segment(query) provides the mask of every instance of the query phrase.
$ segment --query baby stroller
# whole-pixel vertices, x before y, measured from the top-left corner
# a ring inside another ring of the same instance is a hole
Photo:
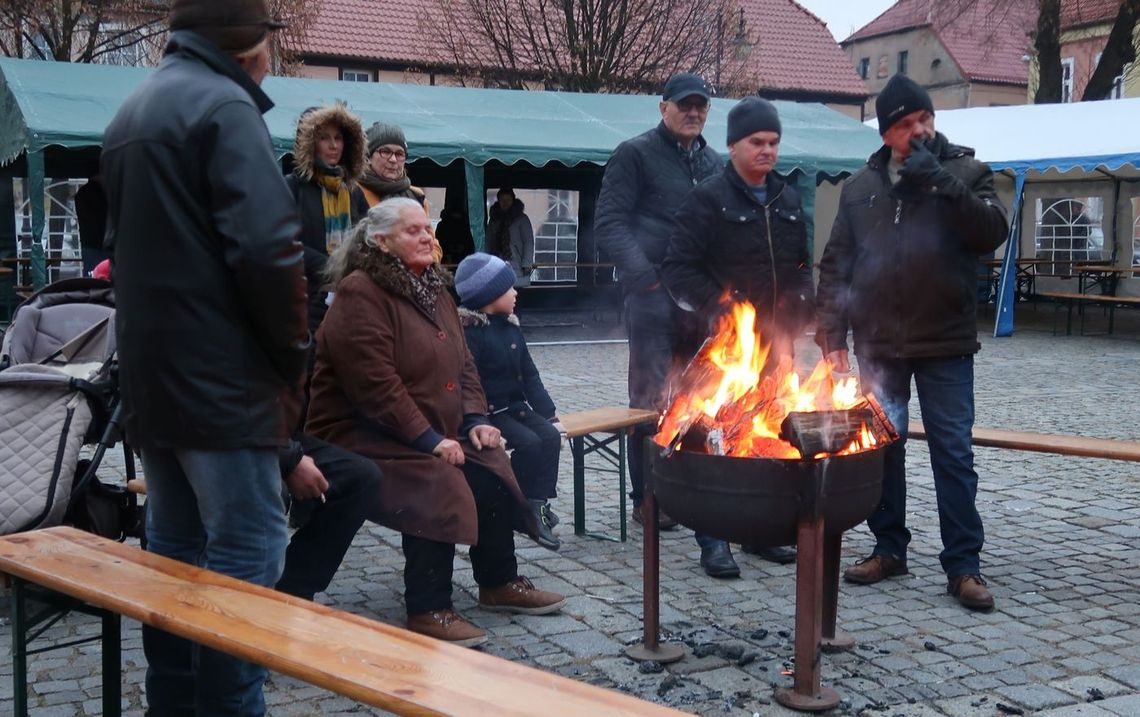
[[[108,448],[122,443],[127,484],[135,478],[134,458],[122,435],[115,349],[113,288],[108,281],[80,278],[60,281],[41,289],[17,307],[4,334],[0,359],[0,535],[68,523],[116,540],[141,533],[141,514],[135,495],[124,485],[102,482],[96,474]],[[89,458],[79,458],[84,445],[93,447]]]

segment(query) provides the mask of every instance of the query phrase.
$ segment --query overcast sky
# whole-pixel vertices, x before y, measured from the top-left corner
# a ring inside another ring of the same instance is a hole
[[[857,29],[866,24],[894,4],[894,0],[795,0],[801,5],[815,14],[825,22],[837,41],[844,39]]]

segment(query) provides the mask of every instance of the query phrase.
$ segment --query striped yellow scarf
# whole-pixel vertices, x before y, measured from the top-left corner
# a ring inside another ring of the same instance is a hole
[[[340,176],[322,173],[315,176],[322,189],[321,199],[325,225],[326,243],[326,250],[330,254],[344,241],[348,239],[352,228],[350,212],[350,193],[347,186]]]

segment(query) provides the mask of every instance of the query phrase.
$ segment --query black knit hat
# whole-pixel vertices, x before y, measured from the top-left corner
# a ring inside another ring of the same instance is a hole
[[[465,257],[459,264],[454,275],[455,287],[460,299],[460,305],[467,309],[478,310],[492,303],[512,288],[516,280],[515,272],[503,259],[490,254],[478,252]]]
[[[934,113],[931,98],[924,88],[905,75],[897,74],[890,78],[876,99],[875,103],[880,135],[884,134],[889,128],[902,118],[916,111],[925,110]]]
[[[752,96],[744,98],[729,111],[727,121],[727,144],[731,145],[743,138],[760,131],[767,131],[782,134],[781,125],[776,107],[771,102],[759,97]]]
[[[396,145],[402,147],[406,152],[408,147],[404,132],[399,126],[381,122],[375,122],[367,131],[367,153],[370,157],[380,147],[386,145]]]
[[[175,0],[171,8],[168,23],[170,31],[187,30],[195,32],[210,40],[226,53],[237,53],[251,49],[259,43],[269,31],[288,27],[285,23],[280,22],[271,16],[266,0]]]

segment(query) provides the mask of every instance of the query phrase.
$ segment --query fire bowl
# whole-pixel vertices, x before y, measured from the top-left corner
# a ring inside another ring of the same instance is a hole
[[[761,547],[788,545],[796,542],[798,521],[802,517],[822,517],[826,535],[836,536],[864,521],[878,505],[880,498],[885,444],[859,453],[833,456],[817,460],[730,457],[692,451],[679,450],[666,457],[652,438],[646,438],[654,492],[661,510],[696,532],[732,542]]]

